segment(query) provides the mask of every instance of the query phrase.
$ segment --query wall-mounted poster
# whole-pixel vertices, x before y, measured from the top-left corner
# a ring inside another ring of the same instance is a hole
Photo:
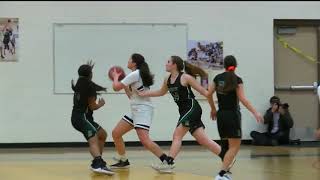
[[[196,79],[203,87],[207,89],[209,84],[212,80],[215,75],[222,72],[224,67],[223,62],[223,42],[221,41],[211,41],[193,40],[189,40],[188,42],[187,61],[192,64],[202,69],[208,74],[208,78],[196,77]],[[205,99],[205,97],[201,96],[199,93],[195,92],[196,97],[199,99]]]
[[[0,62],[18,61],[19,43],[19,27],[18,18],[0,18],[0,52],[1,50],[0,58]]]
[[[211,41],[210,41],[188,40],[188,52],[187,56],[188,58],[188,62],[193,64],[204,69],[222,69],[223,67],[223,43],[224,42],[220,41],[215,42]]]

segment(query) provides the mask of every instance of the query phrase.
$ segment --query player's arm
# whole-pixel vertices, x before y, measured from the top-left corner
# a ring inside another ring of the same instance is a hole
[[[104,99],[102,98],[101,97],[98,101],[98,103],[96,103],[96,98],[94,97],[89,97],[88,100],[88,107],[91,108],[89,109],[93,111],[98,109],[104,105],[105,103]]]
[[[188,84],[194,89],[200,93],[202,95],[206,97],[208,96],[208,91],[197,82],[194,77],[193,77],[188,74],[183,74],[181,78],[181,80],[186,82]]]
[[[168,78],[167,76],[164,80],[162,85],[160,89],[152,91],[147,91],[139,92],[139,95],[145,97],[157,97],[165,95],[168,91],[167,82]]]

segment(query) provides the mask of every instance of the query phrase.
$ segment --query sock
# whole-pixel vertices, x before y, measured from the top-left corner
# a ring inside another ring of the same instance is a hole
[[[118,155],[117,159],[121,160],[122,161],[126,161],[128,159],[125,154],[121,155]]]
[[[224,175],[225,173],[226,175],[226,171],[222,170],[219,172],[219,174],[222,178]]]
[[[175,164],[174,163],[174,158],[170,156],[169,157],[168,155],[166,160],[169,165]]]
[[[159,158],[161,161],[162,162],[167,159],[168,156],[166,154],[162,154]]]

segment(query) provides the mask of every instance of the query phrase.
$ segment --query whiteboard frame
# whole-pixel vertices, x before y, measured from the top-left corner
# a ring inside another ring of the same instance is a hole
[[[146,25],[155,26],[155,25],[159,26],[163,25],[168,26],[170,25],[175,26],[185,26],[186,28],[186,48],[185,55],[187,55],[188,48],[187,50],[188,42],[188,31],[189,31],[187,23],[128,23],[124,22],[122,23],[54,23],[52,24],[53,40],[53,52],[52,50],[53,58],[53,94],[55,95],[59,95],[74,94],[72,93],[66,93],[56,92],[55,73],[56,69],[55,68],[56,63],[55,56],[55,27],[61,25],[104,25],[102,26],[109,25]],[[125,92],[101,92],[101,94],[125,94]]]

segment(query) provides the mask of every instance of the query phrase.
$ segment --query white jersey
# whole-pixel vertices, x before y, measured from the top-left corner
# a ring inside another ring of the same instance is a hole
[[[125,86],[129,86],[132,92],[132,95],[130,99],[130,104],[133,105],[146,105],[153,106],[150,97],[142,97],[138,95],[138,92],[145,91],[147,91],[151,88],[147,87],[144,87],[143,84],[142,79],[140,76],[140,70],[138,69],[128,74],[122,81],[121,79],[121,83],[125,85]]]

